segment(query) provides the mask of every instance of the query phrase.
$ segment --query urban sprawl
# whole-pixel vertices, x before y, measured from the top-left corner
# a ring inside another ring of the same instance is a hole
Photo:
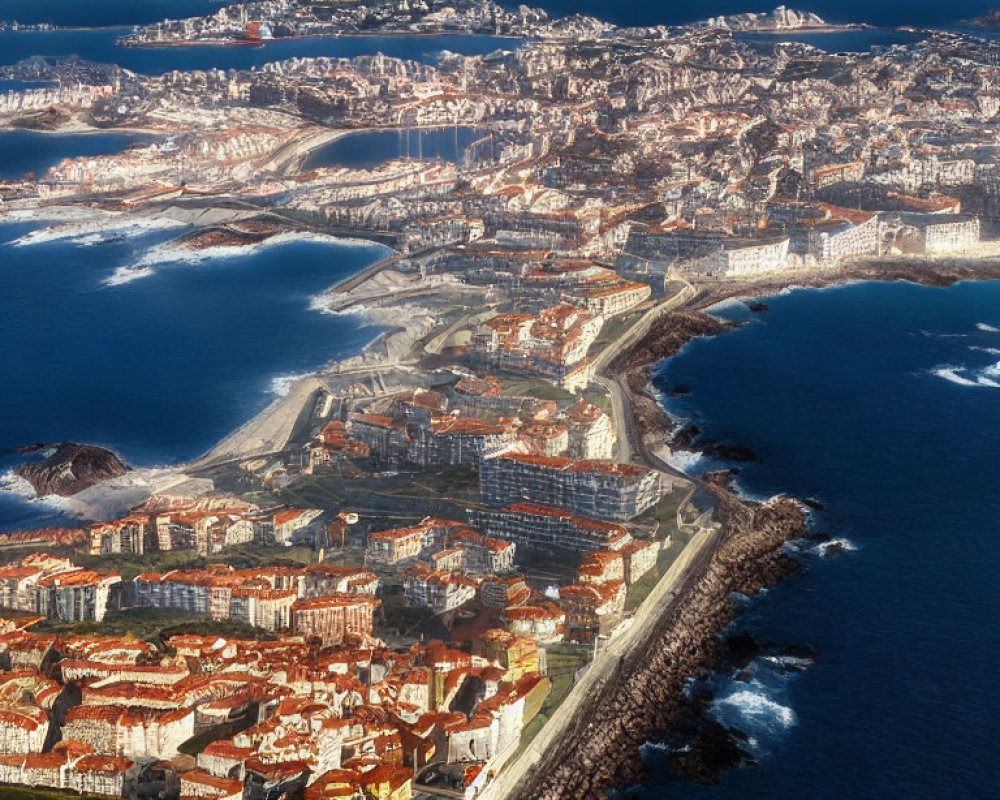
[[[122,47],[252,43],[297,36],[446,33],[508,36],[510,46],[484,56],[441,52],[432,65],[382,56],[293,58],[250,70],[173,71],[149,78],[109,64],[33,59],[0,69],[0,79],[30,82],[0,95],[0,127],[45,130],[135,130],[152,137],[118,154],[68,159],[41,174],[0,183],[0,214],[48,223],[29,237],[116,236],[144,223],[180,226],[168,249],[195,255],[301,234],[363,237],[392,246],[392,254],[318,298],[326,312],[363,314],[385,331],[361,353],[296,381],[287,395],[193,464],[147,474],[144,499],[75,528],[0,533],[0,782],[133,798],[393,800],[503,796],[494,786],[615,640],[627,633],[682,552],[719,529],[698,486],[671,466],[669,444],[634,413],[645,386],[616,373],[614,362],[667,316],[700,298],[754,293],[755,287],[847,279],[859,265],[983,263],[999,254],[990,238],[1000,214],[1000,45],[968,34],[911,31],[909,42],[838,54],[781,38],[782,31],[834,29],[815,15],[787,10],[716,18],[683,27],[619,28],[585,16],[551,20],[538,9],[505,10],[490,3],[337,3],[267,0],[137,29],[119,40]],[[307,165],[313,151],[336,138],[373,130],[399,131],[401,155],[370,168]],[[478,133],[456,162],[423,156],[421,136],[475,128]],[[118,270],[115,282],[143,277],[136,267]]]

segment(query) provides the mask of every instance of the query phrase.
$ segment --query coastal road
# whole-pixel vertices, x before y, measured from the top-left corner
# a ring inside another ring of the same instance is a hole
[[[533,800],[530,790],[533,780],[544,776],[551,765],[561,762],[566,753],[563,743],[573,742],[587,735],[586,730],[602,698],[617,687],[621,665],[628,655],[639,651],[654,637],[659,635],[657,622],[674,611],[694,583],[704,575],[724,534],[720,525],[695,534],[635,614],[626,630],[611,641],[597,658],[585,671],[565,699],[528,747],[503,769],[498,776],[480,795],[480,800]]]
[[[610,396],[612,407],[612,424],[617,436],[615,459],[622,462],[631,462],[635,456],[643,456],[645,449],[641,446],[631,407],[627,400],[625,391],[617,376],[608,374],[608,368],[613,359],[633,346],[648,333],[653,324],[664,315],[673,311],[695,298],[697,290],[688,282],[682,279],[683,287],[671,297],[662,300],[651,307],[616,340],[608,344],[594,360],[592,382],[600,386]]]

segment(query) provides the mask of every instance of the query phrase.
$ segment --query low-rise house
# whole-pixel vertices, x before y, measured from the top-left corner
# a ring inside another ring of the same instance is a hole
[[[135,759],[153,758],[170,759],[176,755],[178,746],[194,735],[194,709],[187,707],[167,709],[152,709],[135,707],[79,705],[68,710],[62,736],[90,745],[97,753],[122,755]]]
[[[652,291],[649,284],[619,280],[606,284],[589,287],[581,287],[574,291],[573,302],[581,302],[590,313],[608,318],[627,311],[641,304],[651,296]]]
[[[371,452],[369,445],[348,436],[345,424],[339,421],[330,421],[317,436],[316,443],[308,447],[310,466],[310,470],[334,464],[342,464],[348,459],[368,459]]]
[[[623,581],[625,576],[623,551],[598,551],[588,554],[579,568],[579,583],[584,584],[600,585],[615,582]]]
[[[562,417],[568,431],[567,455],[573,459],[604,460],[610,459],[613,454],[613,446],[616,438],[609,416],[598,407],[583,400],[579,400],[564,411]]]
[[[389,566],[414,560],[446,544],[451,533],[466,527],[463,523],[426,517],[418,525],[404,528],[395,528],[370,534],[366,551],[366,560],[371,563],[387,565]]]
[[[238,779],[217,776],[200,769],[195,769],[182,774],[180,778],[181,797],[194,797],[210,798],[214,800],[243,800],[243,782]]]
[[[63,788],[71,789],[82,794],[99,794],[119,797],[124,794],[124,787],[127,776],[134,771],[135,763],[127,758],[105,755],[85,755],[77,761],[67,766]]]
[[[504,609],[503,616],[509,631],[513,634],[534,640],[541,644],[551,644],[560,642],[564,639],[569,618],[566,610],[550,601],[540,602]]]
[[[44,709],[33,703],[0,703],[0,753],[11,754],[41,753],[49,730],[49,717]]]
[[[41,752],[0,755],[0,782],[7,784],[19,784],[35,787],[63,788],[63,772],[68,760],[65,753],[55,752],[42,753]]]
[[[378,576],[372,572],[357,568],[325,563],[307,565],[301,581],[301,596],[306,598],[344,593],[353,593],[375,595],[379,584]]]
[[[431,571],[442,572],[462,572],[465,565],[465,553],[463,549],[459,547],[451,547],[432,553],[426,560],[427,564]]]
[[[624,571],[623,576],[627,585],[634,584],[655,567],[661,547],[659,542],[653,541],[646,541],[634,540],[620,550],[624,560]]]
[[[471,572],[490,574],[500,574],[509,572],[514,569],[516,546],[513,542],[482,535],[470,529],[463,529],[450,536],[452,545],[461,549],[464,554],[465,568]]]
[[[216,777],[242,779],[244,775],[244,766],[246,762],[256,751],[251,747],[238,747],[230,740],[219,740],[210,743],[197,755],[197,764],[198,768]]]
[[[441,613],[453,610],[475,598],[477,591],[475,582],[458,573],[448,572],[435,572],[418,565],[406,570],[404,574],[404,586],[405,598],[409,604],[430,608],[437,613]]]
[[[617,623],[623,614],[626,593],[624,581],[618,581],[599,585],[587,584],[577,584],[560,588],[559,595],[560,606],[566,611],[568,625],[572,628],[594,629],[604,632]]]
[[[518,440],[526,447],[526,451],[540,456],[558,456],[566,453],[569,443],[569,434],[566,426],[558,423],[536,423],[526,426],[518,432]]]
[[[274,542],[281,543],[289,541],[296,532],[305,529],[317,519],[323,512],[318,509],[288,509],[274,513],[273,532]]]
[[[487,608],[502,609],[520,606],[528,602],[531,597],[531,592],[522,575],[506,575],[485,577],[479,588],[481,601]]]
[[[399,528],[372,533],[369,537],[366,552],[366,562],[374,564],[393,565],[417,559],[423,554],[425,533],[421,528]]]
[[[338,644],[350,639],[366,639],[370,637],[373,629],[373,614],[380,601],[369,596],[353,594],[337,594],[324,597],[319,597],[298,600],[292,607],[293,617],[293,627],[296,632],[307,637],[318,637],[326,644]]]

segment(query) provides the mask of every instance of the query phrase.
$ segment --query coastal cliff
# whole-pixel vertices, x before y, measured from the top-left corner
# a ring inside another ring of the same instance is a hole
[[[544,800],[597,800],[605,798],[607,789],[633,784],[641,778],[643,769],[639,747],[651,737],[687,719],[691,712],[682,690],[687,679],[716,662],[717,634],[735,615],[732,593],[751,594],[782,579],[793,567],[781,552],[781,545],[805,531],[805,519],[801,506],[790,498],[778,497],[761,504],[743,503],[720,479],[706,483],[706,489],[715,496],[723,529],[722,544],[708,555],[704,566],[679,593],[680,600],[650,630],[644,645],[623,658],[615,673],[592,703],[578,712],[572,733],[561,740],[564,746],[546,756],[526,782],[522,796]],[[695,763],[687,766],[699,778],[698,771],[709,767]]]
[[[23,464],[15,468],[15,473],[29,482],[38,495],[49,495],[70,496],[106,480],[125,474],[131,469],[112,451],[97,446],[72,443],[62,443],[56,446],[55,452],[42,461]]]

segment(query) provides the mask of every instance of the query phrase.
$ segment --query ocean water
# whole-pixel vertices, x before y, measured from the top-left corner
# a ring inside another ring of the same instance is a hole
[[[808,570],[749,602],[735,628],[765,641],[816,646],[818,661],[793,671],[759,658],[743,678],[716,675],[714,716],[746,733],[758,766],[725,773],[717,786],[703,787],[672,779],[656,742],[646,752],[653,779],[630,794],[645,800],[744,800],[748,798],[901,798],[929,800],[997,797],[1000,777],[995,738],[1000,701],[995,682],[1000,666],[996,615],[1000,586],[1000,480],[1000,283],[963,283],[948,289],[869,283],[824,290],[798,290],[767,300],[770,310],[760,315],[724,311],[749,323],[736,331],[690,343],[658,372],[658,386],[686,384],[692,394],[669,400],[670,410],[693,421],[715,440],[751,447],[763,462],[742,467],[738,483],[757,497],[783,492],[822,501],[813,526],[845,544],[841,558],[820,559],[812,542],[801,553]]]
[[[113,154],[122,151],[131,145],[154,140],[151,136],[118,132],[105,132],[82,135],[70,133],[49,133],[24,130],[0,130],[0,179],[17,179],[30,172],[40,176],[49,168],[68,158]]]
[[[485,135],[482,131],[472,128],[459,126],[422,131],[363,131],[346,135],[314,150],[304,164],[303,170],[321,166],[328,167],[339,166],[366,169],[393,158],[406,157],[440,158],[452,162],[460,162],[468,146]]]
[[[9,22],[16,21],[23,23],[45,23],[67,27],[100,27],[149,24],[167,18],[177,18],[208,14],[228,3],[223,0],[93,0],[87,3],[76,0],[0,0],[0,20]]]
[[[32,230],[27,223],[0,224],[0,384],[0,451],[39,441],[79,441],[112,447],[137,466],[176,463],[199,455],[271,401],[282,387],[282,377],[310,371],[335,358],[354,354],[379,332],[356,317],[323,314],[310,307],[314,295],[376,260],[386,249],[374,245],[296,240],[205,260],[172,261],[157,245],[182,230],[131,232],[122,240],[88,236],[77,240],[18,246],[12,243]],[[26,506],[8,493],[0,495],[0,530],[31,522],[46,509]],[[131,281],[122,282],[122,268],[142,266]]]

